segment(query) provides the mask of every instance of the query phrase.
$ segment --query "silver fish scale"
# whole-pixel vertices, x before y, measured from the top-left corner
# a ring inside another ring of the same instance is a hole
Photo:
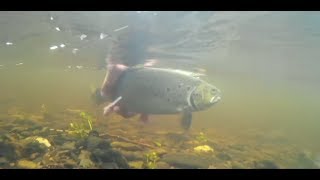
[[[188,98],[192,90],[202,82],[199,78],[194,77],[187,73],[181,73],[181,72],[169,69],[151,68],[133,68],[132,70],[127,72],[120,80],[118,86],[117,96],[122,96],[121,104],[125,106],[129,111],[133,112],[151,114],[172,114],[180,112],[185,108],[189,106]]]

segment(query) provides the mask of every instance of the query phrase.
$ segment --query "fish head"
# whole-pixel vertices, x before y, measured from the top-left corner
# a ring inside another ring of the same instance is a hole
[[[190,101],[193,108],[193,109],[198,110],[203,110],[207,109],[215,104],[220,101],[221,97],[221,91],[216,87],[212,85],[205,82],[202,82],[201,84],[196,87],[195,88],[192,92],[190,97]]]

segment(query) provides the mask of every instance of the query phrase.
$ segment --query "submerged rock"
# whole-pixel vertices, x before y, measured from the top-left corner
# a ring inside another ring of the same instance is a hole
[[[31,130],[38,129],[40,127],[36,122],[29,118],[25,118],[27,117],[25,115],[21,115],[18,114],[14,115],[11,116],[15,118],[14,123],[18,124],[17,127],[31,127]]]
[[[232,149],[239,151],[245,151],[246,147],[246,145],[242,144],[232,144],[234,145],[230,145],[229,148]]]
[[[218,155],[217,153],[217,158],[221,159],[222,160],[228,161],[232,159],[231,156],[225,153],[219,153]]]
[[[136,152],[128,151],[121,150],[120,152],[126,159],[130,161],[143,160],[144,158],[144,154],[140,152]]]
[[[83,168],[98,168],[96,167],[107,169],[112,169],[125,168],[129,167],[125,158],[111,148],[110,142],[106,139],[99,137],[99,134],[93,131],[94,132],[90,132],[87,138],[82,138],[75,141],[70,141],[69,139],[59,136],[55,138],[61,145],[58,149],[61,150],[56,153],[56,156],[63,157],[67,158],[63,160],[58,160],[64,164],[64,168],[71,168],[79,166]],[[74,160],[78,161],[78,165],[74,165]],[[62,153],[64,155],[57,155]],[[71,157],[73,159],[68,159]]]
[[[166,162],[167,163],[176,167],[183,168],[193,168],[198,169],[196,168],[207,169],[215,160],[213,157],[209,156],[203,156],[195,154],[187,153],[170,153],[172,154],[168,154],[164,155],[162,161]]]
[[[311,157],[311,155],[309,155],[309,154],[305,152],[302,152],[297,154],[297,160],[296,160],[299,167],[297,168],[302,168],[317,169],[319,168],[317,164],[316,163],[315,158]]]
[[[76,161],[75,161],[72,159],[65,159],[60,162],[63,164],[64,168],[68,168],[68,169],[77,167],[77,165]]]
[[[9,160],[15,160],[17,157],[17,153],[16,153],[14,145],[9,142],[5,141],[4,141],[0,139],[0,157],[3,157]]]
[[[48,135],[50,130],[49,129],[48,127],[42,127],[42,129],[36,130],[34,131],[34,135],[35,134],[39,135],[44,136]]]
[[[0,157],[0,167],[4,167],[3,168],[9,165],[9,163],[7,159],[3,157]]]
[[[75,145],[76,149],[81,149],[87,146],[87,140],[85,139],[80,139],[76,141]]]
[[[80,163],[79,161],[79,166],[82,167],[87,168],[91,168],[95,166],[95,165],[90,158],[91,154],[89,151],[81,150],[79,157]]]
[[[100,137],[95,136],[93,135],[89,135],[86,142],[86,149],[90,151],[92,151],[96,149],[104,149],[106,150],[111,148],[110,142],[107,140]]]
[[[112,155],[114,157],[113,162],[118,163],[116,164],[120,167],[118,168],[125,168],[125,169],[129,168],[129,165],[127,159],[120,153],[116,151],[111,151],[113,152]]]
[[[60,148],[64,150],[71,150],[75,149],[76,142],[67,142],[63,144]]]
[[[37,169],[41,167],[37,164],[31,161],[25,160],[20,160],[17,162],[17,166],[18,168],[27,169]]]
[[[204,146],[198,146],[194,148],[194,151],[197,153],[211,153],[209,152],[213,153],[214,151],[212,147],[211,149],[211,147],[207,145],[202,145]]]
[[[17,127],[13,127],[10,131],[10,132],[15,133],[20,133],[21,135],[21,133],[26,131],[29,132],[28,130],[29,129],[23,126],[15,126]]]
[[[157,162],[156,165],[157,169],[170,169],[171,167],[168,163],[161,161]]]
[[[142,167],[144,163],[143,161],[132,161],[128,163],[130,168],[137,169],[142,169]]]
[[[106,169],[119,169],[118,165],[115,163],[103,163],[101,166],[101,168]]]
[[[112,162],[117,164],[119,168],[129,168],[128,162],[127,161],[125,157],[124,157],[118,152],[111,149],[104,150],[100,149],[97,149],[92,152],[92,158],[95,162],[102,163],[110,163]]]
[[[115,141],[117,142],[112,142],[111,145],[113,148],[117,148],[128,151],[139,151],[144,150],[141,147],[135,144],[125,142],[121,142]]]
[[[254,168],[259,169],[279,169],[279,166],[274,162],[270,160],[262,160],[260,161],[255,161],[254,164]]]
[[[244,165],[240,163],[235,161],[236,162],[232,162],[231,164],[231,168],[234,169],[247,169]]]
[[[156,148],[158,149],[152,150],[156,153],[157,153],[158,156],[161,157],[166,154],[167,154],[167,151],[165,149],[161,148]]]
[[[171,133],[167,133],[166,135],[167,141],[170,144],[174,145],[178,145],[183,144],[183,143],[188,141],[189,139],[190,141],[190,137],[184,134]]]
[[[32,136],[33,135],[32,131],[27,130],[29,131],[24,131],[20,132],[20,135],[25,137]]]
[[[112,162],[114,158],[113,155],[113,151],[109,149],[108,150],[96,149],[92,151],[92,159],[96,162]]]
[[[122,154],[118,152],[114,151],[113,154],[114,158],[114,162],[118,164],[117,165],[120,167],[118,168],[123,168],[128,169],[129,167],[127,160],[123,155],[122,157]]]
[[[46,139],[41,137],[37,137],[36,140],[37,142],[44,145],[49,148],[50,146],[51,148],[51,146],[50,142]]]
[[[65,142],[69,140],[70,139],[66,138],[67,137],[61,134],[57,134],[59,135],[55,135],[52,140],[54,144],[60,146],[64,144]]]
[[[40,137],[31,137],[24,139],[21,143],[22,147],[23,147],[22,151],[22,155],[25,157],[28,157],[34,153],[39,153],[41,154],[47,152],[47,151],[51,145],[48,140]]]
[[[32,160],[37,159],[40,155],[40,153],[34,153],[30,155],[30,159]]]

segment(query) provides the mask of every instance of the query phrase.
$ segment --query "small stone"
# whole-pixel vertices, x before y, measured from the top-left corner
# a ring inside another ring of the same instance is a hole
[[[214,152],[213,148],[211,148],[211,147],[207,145],[202,145],[204,146],[198,146],[194,148],[194,151],[198,153],[205,153]]]
[[[34,159],[33,158],[33,162],[37,162],[38,163],[42,161],[44,159],[41,157],[42,156],[38,157]]]
[[[318,161],[316,157],[312,157],[311,153],[305,152],[301,152],[297,154],[297,156],[296,160],[298,163],[299,168],[316,169],[318,169],[318,164],[317,166]]]
[[[230,148],[233,149],[240,151],[244,151],[246,146],[242,144],[233,144],[235,145],[230,145]]]
[[[121,142],[116,142],[118,141],[111,143],[111,145],[113,148],[117,148],[128,151],[139,151],[144,150],[139,146],[131,143]]]
[[[25,157],[30,157],[31,154],[35,153],[39,153],[41,154],[47,151],[47,147],[43,144],[38,143],[40,142],[35,141],[31,138],[27,138],[23,144],[24,144],[22,152],[22,155]]]
[[[155,149],[154,152],[156,152],[159,157],[160,155],[160,157],[168,153],[167,152],[166,150],[162,148],[157,148],[159,149]]]
[[[163,156],[162,161],[166,162],[167,163],[176,167],[183,168],[188,168],[195,169],[199,168],[202,169],[206,169],[211,165],[213,164],[215,160],[213,157],[209,156],[198,155],[193,153],[171,153]]]
[[[269,160],[264,160],[260,161],[255,161],[254,164],[254,168],[259,169],[279,169],[278,165],[276,165],[273,161]]]
[[[156,163],[157,169],[170,169],[171,166],[167,163],[165,162],[159,161],[161,162],[158,162]]]
[[[120,152],[126,159],[130,161],[143,160],[144,158],[144,154],[139,152],[126,151],[122,150]]]
[[[37,141],[41,144],[43,144],[47,147],[51,147],[51,146],[50,142],[46,139],[41,137],[37,137],[36,140]]]
[[[224,153],[220,153],[216,156],[220,159],[223,160],[228,161],[232,159],[228,154]]]
[[[91,136],[99,137],[99,133],[97,131],[91,130],[93,131],[90,131],[88,135]]]
[[[59,135],[53,137],[53,144],[58,145],[63,145],[68,139],[64,136],[59,134]]]
[[[26,169],[35,169],[39,168],[39,165],[31,161],[25,160],[19,160],[17,164],[18,169],[19,168]]]
[[[73,168],[77,166],[77,164],[74,160],[70,159],[65,159],[63,162],[65,168],[70,168],[68,169]]]
[[[113,155],[112,157],[113,152],[110,150],[109,150],[96,149],[92,151],[92,160],[94,160],[96,162],[108,162],[113,161]]]
[[[79,165],[81,167],[87,168],[91,168],[94,167],[94,163],[92,162],[90,158],[91,154],[89,151],[81,150],[79,157],[80,162]]]
[[[22,136],[27,137],[32,135],[32,132],[28,131],[24,131],[19,134]]]
[[[240,163],[238,162],[232,162],[232,167],[231,165],[232,169],[246,169],[246,167]]]
[[[7,158],[1,157],[0,158],[0,167],[6,166],[5,165],[9,162],[5,159]]]
[[[0,157],[4,157],[9,160],[15,160],[17,156],[17,154],[15,150],[15,148],[11,143],[5,142],[0,140]]]
[[[31,153],[30,159],[36,159],[38,155],[39,156],[41,154],[38,153],[33,153],[32,155]]]
[[[61,147],[61,149],[67,150],[71,150],[75,149],[75,144],[77,143],[73,142],[68,142],[64,143]]]
[[[104,169],[119,169],[118,165],[115,163],[104,163],[100,166]]]
[[[86,143],[87,150],[92,151],[96,149],[108,149],[112,146],[110,146],[110,142],[105,139],[91,135],[87,138],[87,145]]]
[[[143,163],[145,162],[141,161],[132,161],[128,162],[128,163],[130,167],[130,168],[137,169],[142,169]]]
[[[118,164],[117,165],[120,167],[118,168],[123,168],[128,169],[129,167],[127,160],[122,154],[116,151],[115,150],[113,154],[114,158],[114,162]]]

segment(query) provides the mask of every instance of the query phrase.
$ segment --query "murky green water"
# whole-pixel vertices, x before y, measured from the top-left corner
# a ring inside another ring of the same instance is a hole
[[[193,151],[195,146],[209,144],[200,142],[192,143],[196,139],[177,140],[183,144],[179,147],[170,134],[182,132],[179,125],[179,116],[152,116],[149,124],[143,124],[137,120],[126,120],[114,115],[110,117],[101,117],[102,106],[96,107],[90,99],[91,88],[100,86],[106,71],[102,68],[110,43],[107,39],[99,41],[99,34],[126,26],[123,16],[113,12],[36,12],[1,12],[0,19],[5,28],[0,33],[0,106],[2,135],[6,135],[6,125],[19,126],[11,116],[21,113],[40,114],[41,106],[45,105],[46,110],[56,118],[43,118],[39,123],[48,128],[68,129],[72,116],[62,118],[61,113],[70,108],[93,114],[94,118],[98,118],[93,125],[102,134],[106,132],[149,144],[158,140],[166,152],[159,160],[166,163],[167,167],[185,168],[190,167],[207,168],[206,163],[212,168],[256,168],[271,167],[275,164],[281,168],[314,168],[318,162],[317,156],[320,151],[319,134],[319,89],[320,76],[319,69],[320,25],[317,21],[320,17],[319,12],[187,12],[180,16],[164,12],[144,12],[140,13],[152,26],[154,46],[168,53],[189,56],[194,59],[169,58],[165,56],[156,57],[164,66],[191,69],[195,67],[205,69],[208,75],[206,79],[222,90],[222,99],[217,105],[206,111],[195,113],[191,130],[194,137],[202,131],[212,143],[208,145],[214,149],[214,154],[203,154],[212,158],[212,162],[205,162],[195,158],[190,160],[195,164],[188,166],[188,162],[178,162],[183,153],[197,154]],[[57,167],[41,159],[20,156],[9,161],[4,151],[0,157],[3,168],[26,168],[20,163],[21,159],[37,163],[37,167],[50,168]],[[75,160],[73,165],[62,167],[69,168],[86,167],[81,160]],[[54,142],[46,133],[40,136],[49,140],[57,150],[61,146]],[[50,50],[51,46],[63,44],[67,47]],[[143,162],[141,158],[126,159],[130,162]],[[82,33],[89,36],[83,41],[79,37]],[[74,48],[80,49],[76,54],[71,53]],[[85,156],[77,151],[74,156]],[[55,157],[48,150],[49,157]],[[32,25],[27,28],[22,28],[27,24]],[[68,164],[64,160],[57,163]],[[95,166],[99,168],[106,168],[106,166]],[[54,27],[58,27],[62,30],[58,31]],[[180,141],[188,141],[185,145]],[[85,150],[92,153],[93,149]],[[142,152],[154,151],[149,149]],[[12,41],[12,45],[5,44]],[[50,20],[51,15],[55,20]],[[96,20],[92,21],[93,16]]]

